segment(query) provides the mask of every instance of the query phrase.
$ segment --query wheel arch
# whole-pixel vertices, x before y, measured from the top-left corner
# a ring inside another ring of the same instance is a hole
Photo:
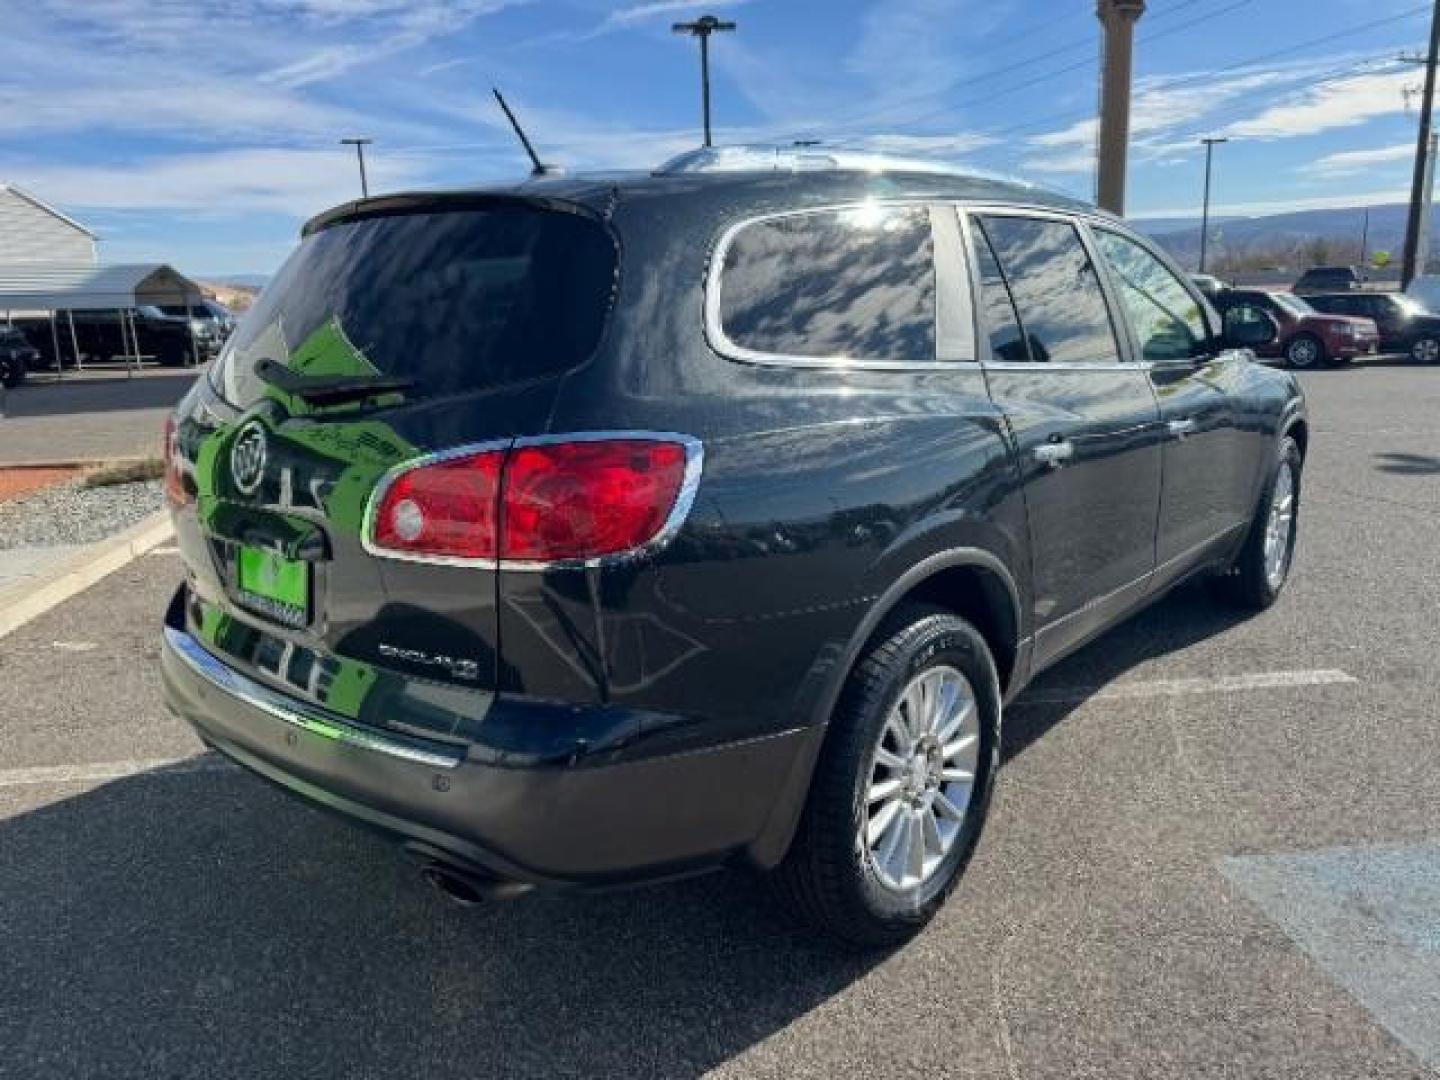
[[[829,719],[852,670],[870,644],[891,627],[894,616],[909,603],[943,608],[972,623],[988,644],[996,664],[1002,700],[1006,700],[1017,687],[1026,663],[1020,595],[1014,576],[995,554],[980,548],[954,548],[923,559],[903,574],[873,603],[851,637],[810,717],[812,738],[806,752],[799,754],[786,787],[773,809],[764,829],[746,851],[751,861],[762,867],[773,867],[786,855],[803,810],[815,766],[824,743]]]

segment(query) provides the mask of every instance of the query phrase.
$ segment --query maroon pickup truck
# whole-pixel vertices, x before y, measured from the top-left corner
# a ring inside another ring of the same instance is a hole
[[[1378,350],[1379,336],[1375,321],[1365,318],[1325,314],[1318,311],[1303,299],[1290,293],[1256,290],[1232,289],[1224,292],[1214,302],[1225,319],[1253,317],[1253,310],[1263,311],[1276,321],[1280,332],[1275,343],[1258,351],[1261,355],[1283,357],[1291,367],[1302,369],[1320,366],[1328,362],[1350,361],[1358,356],[1372,354]]]

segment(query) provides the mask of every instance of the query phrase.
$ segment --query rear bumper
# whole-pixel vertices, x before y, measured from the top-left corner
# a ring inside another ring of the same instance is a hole
[[[765,833],[773,811],[811,759],[820,731],[801,729],[669,755],[608,756],[605,762],[513,767],[478,760],[474,752],[444,743],[408,739],[343,720],[253,680],[220,662],[177,622],[178,603],[165,623],[162,666],[167,702],[216,750],[289,791],[403,840],[437,849],[451,859],[515,881],[544,885],[602,885],[683,874],[753,848]],[[573,720],[574,706],[555,705],[557,722]],[[527,723],[546,724],[531,704],[526,710]]]

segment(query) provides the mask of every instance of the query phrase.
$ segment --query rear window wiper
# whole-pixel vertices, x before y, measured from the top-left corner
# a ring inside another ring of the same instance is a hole
[[[282,391],[317,405],[337,404],[389,393],[401,392],[414,388],[417,381],[408,377],[380,375],[310,375],[296,372],[271,358],[261,358],[252,369],[258,378]]]

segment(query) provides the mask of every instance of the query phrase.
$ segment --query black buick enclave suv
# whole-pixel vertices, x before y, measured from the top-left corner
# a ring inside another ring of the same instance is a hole
[[[495,190],[375,197],[321,214],[209,372],[181,402],[167,434],[167,488],[188,573],[165,618],[163,666],[170,704],[216,749],[276,783],[400,838],[436,884],[464,900],[534,885],[606,885],[738,862],[774,871],[780,892],[831,933],[861,943],[894,942],[924,923],[950,890],[976,841],[997,776],[1003,707],[1036,673],[1190,575],[1208,573],[1244,604],[1269,605],[1288,576],[1308,426],[1297,382],[1233,347],[1264,343],[1274,325],[1232,325],[1228,342],[1212,309],[1169,259],[1114,218],[1024,184],[835,155],[699,152],[644,176],[541,179]]]

